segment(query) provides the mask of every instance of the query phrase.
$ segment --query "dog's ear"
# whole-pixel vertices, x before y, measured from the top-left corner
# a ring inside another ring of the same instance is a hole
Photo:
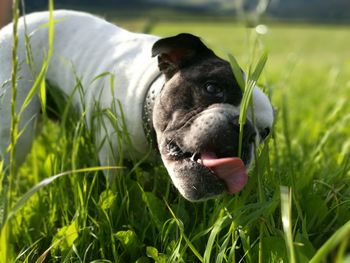
[[[156,42],[155,43],[152,48],[152,57],[158,56],[158,66],[161,72],[165,75],[166,79],[170,79],[178,70],[194,62],[199,59],[202,59],[209,55],[214,55],[213,51],[206,47],[200,39],[200,38],[191,34],[186,33],[182,33],[175,36],[161,39]]]

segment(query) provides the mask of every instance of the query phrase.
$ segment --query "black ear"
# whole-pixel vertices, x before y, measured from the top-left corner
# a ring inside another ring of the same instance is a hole
[[[185,67],[189,64],[193,63],[197,60],[209,55],[214,55],[213,51],[206,47],[200,39],[200,38],[191,34],[186,33],[182,33],[175,36],[161,39],[156,42],[155,43],[152,48],[152,57],[158,56],[158,66],[161,72],[169,79],[181,68]]]

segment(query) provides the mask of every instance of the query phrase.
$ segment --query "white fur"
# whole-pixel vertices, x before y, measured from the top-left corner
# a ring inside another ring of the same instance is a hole
[[[111,106],[116,99],[120,101],[124,112],[128,132],[133,141],[134,153],[141,155],[145,153],[148,148],[142,125],[142,110],[145,93],[152,82],[160,74],[157,67],[157,60],[151,57],[151,47],[158,38],[150,35],[131,33],[92,15],[80,12],[60,10],[54,12],[55,26],[54,51],[46,77],[49,83],[60,88],[68,97],[72,94],[78,78],[80,78],[85,95],[82,102],[78,91],[74,93],[73,104],[82,112],[85,107],[87,115],[87,123],[92,125],[97,135],[95,139],[98,147],[106,136],[111,138],[110,143],[104,143],[100,153],[100,160],[102,164],[113,163],[113,158],[119,154],[115,152],[120,146],[127,154],[130,147],[123,145],[117,145],[117,141],[115,129],[107,118],[103,118],[107,129],[104,129],[99,121],[91,122],[94,109],[93,105],[97,102],[100,109],[111,109],[117,117],[121,114],[119,109],[114,110]],[[19,72],[17,104],[18,110],[32,86],[35,76],[28,66],[25,61],[26,49],[24,43],[25,34],[29,35],[34,61],[34,70],[39,73],[48,49],[48,12],[40,12],[27,15],[26,20],[27,32],[25,32],[23,17],[20,19],[18,28],[19,40],[18,55],[21,66]],[[6,148],[9,144],[11,83],[3,84],[11,77],[12,24],[0,30],[0,85],[4,85],[0,90],[0,158],[7,160]],[[30,148],[34,132],[35,120],[41,108],[37,97],[35,97],[22,115],[20,129],[26,128],[18,143],[18,162],[22,161]],[[113,93],[110,84],[110,77],[106,76],[92,82],[95,77],[106,72],[114,73]]]
[[[274,117],[274,113],[273,108],[268,98],[259,88],[255,87],[252,94],[253,98],[253,103],[254,115],[255,125],[258,130],[258,132],[261,131],[266,128],[272,129]],[[251,111],[249,106],[248,118],[252,121],[252,116]]]
[[[96,136],[95,140],[98,148],[102,147],[99,153],[101,165],[114,164],[121,150],[126,158],[129,153],[136,155],[142,155],[149,149],[142,126],[142,109],[146,91],[160,73],[157,67],[157,60],[151,57],[151,47],[158,37],[142,34],[131,33],[92,15],[80,12],[62,10],[54,12],[55,26],[53,55],[47,72],[46,78],[50,84],[59,88],[68,96],[72,95],[79,79],[85,95],[81,99],[79,90],[73,94],[73,104],[81,112],[86,111],[86,120],[90,129],[93,129]],[[26,32],[23,17],[19,22],[18,33],[19,37],[18,54],[20,65],[18,77],[17,111],[19,110],[32,86],[37,75],[48,52],[48,12],[38,12],[26,16]],[[12,68],[11,57],[13,37],[12,32],[12,24],[0,30],[0,159],[5,160],[5,167],[8,160],[7,148],[10,143],[11,105],[11,72]],[[40,111],[40,104],[36,95],[23,113],[19,127],[23,133],[18,141],[17,159],[18,163],[22,162],[30,149],[35,130],[35,123]],[[101,109],[110,109],[119,121],[121,127],[121,112],[116,103],[116,108],[111,107],[117,100],[121,103],[128,132],[134,147],[131,153],[130,146],[118,141],[115,128],[108,118],[103,117],[102,121],[94,119],[94,104]],[[273,118],[272,108],[268,98],[257,88],[253,92],[256,123],[258,127],[271,127]],[[34,59],[33,72],[26,62],[26,50],[24,38],[26,34],[30,37],[31,50]],[[93,81],[97,76],[107,72],[114,74],[114,81],[111,88],[109,76]],[[155,84],[162,86],[163,80]]]

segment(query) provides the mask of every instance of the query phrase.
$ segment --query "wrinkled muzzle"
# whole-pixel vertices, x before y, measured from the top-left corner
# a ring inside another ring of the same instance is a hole
[[[239,110],[234,106],[227,104],[215,104],[185,122],[183,126],[177,130],[173,130],[165,131],[160,142],[160,151],[163,162],[169,173],[174,184],[183,196],[188,200],[195,201],[206,199],[220,194],[225,191],[232,194],[241,190],[245,185],[247,181],[247,168],[252,158],[253,147],[256,136],[255,130],[249,121],[245,124],[243,132],[242,151],[241,158],[238,157],[239,152]]]

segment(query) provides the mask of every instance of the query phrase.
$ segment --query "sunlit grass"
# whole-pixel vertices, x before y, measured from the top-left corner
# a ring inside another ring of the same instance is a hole
[[[5,216],[11,227],[6,224],[1,224],[1,262],[21,261],[30,262],[47,260],[55,262],[176,262],[282,262],[341,262],[349,256],[350,182],[350,119],[350,107],[348,101],[350,92],[348,34],[344,34],[344,28],[303,26],[301,30],[294,26],[274,26],[255,43],[249,36],[256,33],[228,23],[212,25],[192,22],[188,23],[158,23],[153,29],[155,34],[168,35],[184,31],[199,34],[223,57],[232,52],[244,69],[255,66],[266,48],[270,57],[258,81],[271,97],[276,111],[276,124],[271,137],[256,152],[256,164],[251,171],[247,187],[240,193],[234,196],[226,195],[220,198],[200,203],[190,203],[181,198],[172,186],[164,168],[158,163],[119,162],[125,169],[116,172],[110,185],[99,170],[96,149],[83,116],[72,117],[70,105],[64,106],[61,112],[63,119],[57,124],[43,117],[43,132],[36,140],[30,155],[24,165],[11,174],[13,184],[9,193],[12,200]],[[115,128],[126,132],[112,111],[119,106],[116,101],[109,111],[98,112],[114,122]],[[91,76],[91,78],[114,78],[107,73],[102,76]],[[254,42],[256,46],[256,58],[251,57]]]

